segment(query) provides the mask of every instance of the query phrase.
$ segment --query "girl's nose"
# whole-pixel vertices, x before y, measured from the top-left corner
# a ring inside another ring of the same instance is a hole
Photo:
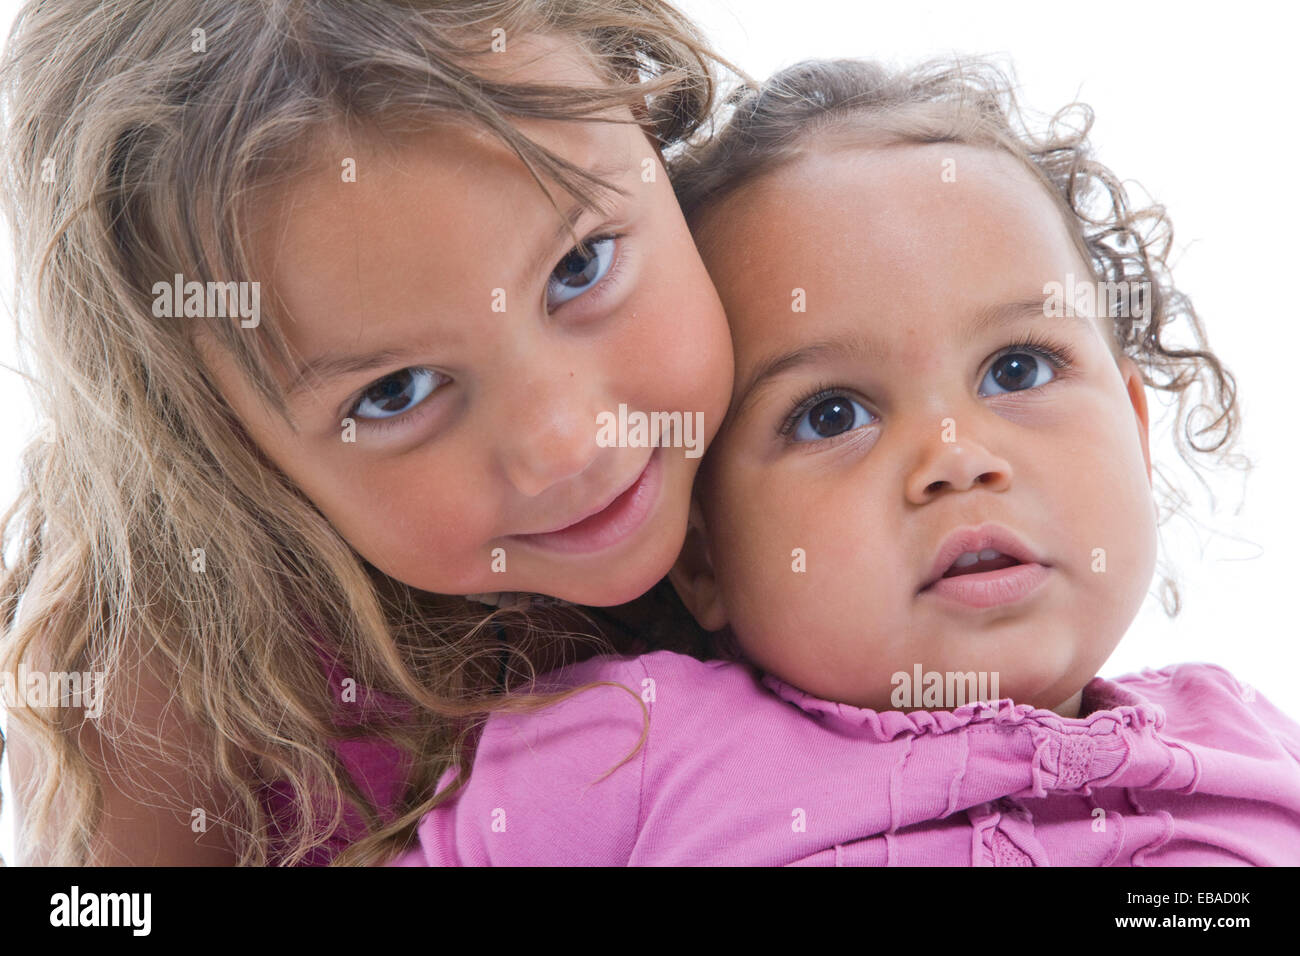
[[[514,412],[502,424],[502,466],[508,480],[520,493],[528,497],[536,497],[554,485],[579,475],[589,467],[597,453],[597,410],[590,409],[591,401],[581,383],[563,371],[550,380],[533,377],[519,389]]]
[[[917,438],[921,450],[915,466],[905,478],[905,493],[909,502],[922,505],[948,492],[963,492],[979,486],[992,491],[1004,491],[1011,485],[1012,471],[1010,463],[993,451],[987,442],[988,436],[976,432],[977,425],[974,421],[960,423],[954,421],[947,427],[921,426],[928,434]]]

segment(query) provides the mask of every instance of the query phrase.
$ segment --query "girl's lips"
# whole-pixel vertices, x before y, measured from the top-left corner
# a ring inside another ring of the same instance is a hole
[[[662,481],[661,448],[656,448],[638,479],[602,510],[564,528],[545,533],[512,535],[514,539],[549,550],[570,553],[591,553],[606,549],[627,538],[642,526],[657,502]]]
[[[1035,563],[1024,563],[996,570],[941,578],[922,590],[920,594],[933,594],[943,599],[980,609],[1019,602],[1040,588],[1050,574],[1049,567]]]

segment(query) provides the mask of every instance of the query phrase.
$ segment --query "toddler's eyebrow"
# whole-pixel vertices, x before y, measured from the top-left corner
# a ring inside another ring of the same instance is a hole
[[[827,357],[844,357],[882,362],[887,354],[878,340],[858,333],[807,344],[786,352],[770,356],[757,364],[746,380],[743,389],[737,389],[728,418],[738,418],[784,373]]]
[[[1007,324],[1026,318],[1049,318],[1046,310],[1047,296],[1036,297],[980,308],[974,314],[972,319],[965,327],[959,340],[962,344],[966,344],[983,332],[995,326]],[[1090,323],[1088,318],[1070,311],[1067,317],[1078,322]]]
[[[757,363],[742,387],[736,391],[729,416],[737,418],[771,386],[777,377],[794,369],[828,357],[839,357],[879,363],[887,361],[889,352],[882,341],[862,332],[849,334],[811,343],[770,356]],[[1047,318],[1044,297],[1015,301],[977,309],[956,339],[958,345],[965,345],[991,327],[1032,318]],[[1087,316],[1070,310],[1062,317],[1074,324],[1082,324],[1092,330],[1092,320]]]

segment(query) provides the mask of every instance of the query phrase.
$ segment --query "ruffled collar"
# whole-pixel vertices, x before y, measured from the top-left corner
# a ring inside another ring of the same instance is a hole
[[[892,740],[902,735],[941,734],[952,732],[973,724],[1025,724],[1042,726],[1058,732],[1112,733],[1122,726],[1139,732],[1147,727],[1157,731],[1165,725],[1166,715],[1164,708],[1131,689],[1100,677],[1094,677],[1084,688],[1081,700],[1081,718],[1065,718],[1050,710],[1016,704],[1008,697],[991,704],[982,702],[969,703],[954,710],[879,711],[820,699],[797,688],[770,674],[762,674],[761,683],[778,696],[820,721],[850,727],[869,734],[882,742]]]

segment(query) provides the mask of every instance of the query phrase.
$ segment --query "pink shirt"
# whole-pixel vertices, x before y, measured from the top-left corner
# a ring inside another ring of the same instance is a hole
[[[387,822],[394,818],[398,800],[406,781],[407,760],[399,748],[380,739],[336,739],[332,744],[344,768]],[[336,704],[335,718],[339,725],[359,726],[372,716],[402,716],[404,707],[387,696],[357,685],[355,701],[348,701],[344,694],[344,674],[329,653],[329,643],[321,631],[304,618],[329,685],[332,699]],[[350,845],[367,834],[364,819],[356,809],[346,805],[340,826],[328,833],[326,842],[307,855],[299,865],[324,866]],[[296,816],[293,787],[286,781],[277,781],[264,787],[261,796],[273,830],[286,830]],[[282,865],[286,862],[278,845],[270,852],[269,865]],[[322,808],[319,825],[323,830],[327,817]]]
[[[493,714],[482,733],[470,782],[455,799],[423,817],[415,844],[392,865],[1249,865],[1300,865],[1300,726],[1217,665],[1181,664],[1086,685],[1079,719],[1014,703],[969,704],[952,711],[880,712],[821,700],[744,665],[660,651],[636,657],[595,657],[543,677],[551,688],[611,679],[640,694],[651,716],[648,738],[634,758],[596,782],[634,747],[642,731],[642,708],[624,689],[600,686],[532,715]],[[439,791],[455,778],[451,767],[438,783]]]

